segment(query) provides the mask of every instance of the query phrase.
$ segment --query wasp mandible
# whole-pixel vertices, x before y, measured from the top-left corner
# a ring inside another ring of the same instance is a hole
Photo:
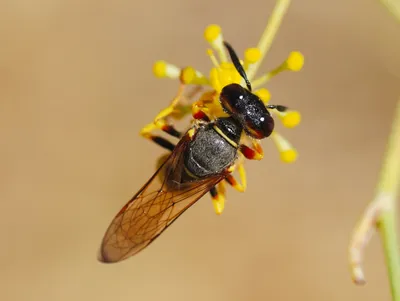
[[[245,82],[247,89],[236,83],[227,84],[221,91],[219,97],[220,103],[227,117],[221,117],[211,120],[200,107],[193,114],[195,121],[191,128],[183,134],[170,125],[166,125],[161,128],[172,136],[180,138],[176,146],[162,137],[156,136],[151,137],[154,142],[171,151],[169,156],[148,181],[117,214],[112,221],[104,236],[99,253],[99,261],[111,263],[123,260],[138,253],[150,244],[160,235],[184,212],[205,194],[209,191],[214,199],[218,198],[217,184],[224,180],[238,190],[242,190],[241,184],[233,177],[232,173],[236,168],[239,155],[243,155],[246,159],[259,159],[262,154],[262,148],[257,141],[270,136],[274,129],[274,121],[268,109],[274,109],[280,112],[287,110],[286,106],[272,105],[265,105],[259,97],[252,92],[252,87],[236,54],[230,44],[223,42],[236,69]],[[252,139],[254,148],[241,143],[241,139],[243,135]],[[161,173],[163,181],[157,181]]]

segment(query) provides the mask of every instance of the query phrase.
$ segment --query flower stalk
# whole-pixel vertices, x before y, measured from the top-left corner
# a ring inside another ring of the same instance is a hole
[[[380,0],[380,1],[399,22],[400,20],[400,0]]]
[[[224,43],[224,39],[221,27],[216,24],[211,24],[204,30],[204,38],[211,47],[206,53],[210,59],[212,67],[208,73],[202,73],[192,66],[188,66],[181,68],[161,60],[156,62],[153,66],[153,72],[156,77],[163,78],[179,79],[183,85],[195,85],[209,88],[192,105],[207,110],[210,115],[215,118],[221,117],[225,114],[219,102],[219,93],[225,86],[234,83],[240,84],[246,88],[244,81],[229,58]],[[251,91],[261,99],[266,105],[271,97],[270,91],[263,87],[271,79],[282,72],[287,71],[297,72],[302,69],[304,62],[304,57],[299,51],[291,51],[285,61],[277,67],[261,76],[259,78],[253,79],[257,72],[259,67],[269,50],[290,4],[290,0],[277,0],[266,27],[256,48],[247,48],[244,53],[244,58],[241,62],[249,80],[252,82],[252,86],[255,90]],[[294,162],[297,157],[297,152],[286,139],[274,131],[272,138],[280,154],[281,161],[288,163]],[[291,128],[295,127],[301,122],[301,116],[299,112],[294,110],[288,110],[284,112],[280,112],[272,109],[271,114],[276,115],[284,127]]]
[[[396,230],[397,226],[396,211],[396,200],[399,194],[400,182],[400,102],[399,100],[395,113],[395,117],[392,126],[392,130],[389,139],[386,153],[384,158],[379,180],[376,190],[376,196],[366,209],[358,225],[355,230],[350,244],[349,253],[349,258],[353,279],[356,284],[365,284],[365,279],[361,264],[363,259],[363,255],[366,246],[376,228],[381,234],[382,245],[384,250],[393,301],[400,301],[400,267],[399,244]]]
[[[278,0],[272,12],[267,25],[261,37],[257,47],[261,53],[259,60],[253,64],[252,68],[248,70],[247,74],[250,81],[252,80],[257,72],[259,67],[261,63],[268,52],[277,33],[279,29],[283,19],[289,7],[291,0]]]

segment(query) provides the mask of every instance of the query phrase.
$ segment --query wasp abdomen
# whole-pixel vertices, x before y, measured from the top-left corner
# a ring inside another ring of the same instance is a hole
[[[200,178],[214,174],[219,173],[234,163],[237,153],[237,149],[233,146],[224,138],[219,134],[216,131],[213,127],[209,126],[200,129],[191,143],[185,155],[185,165],[189,172],[195,176]]]

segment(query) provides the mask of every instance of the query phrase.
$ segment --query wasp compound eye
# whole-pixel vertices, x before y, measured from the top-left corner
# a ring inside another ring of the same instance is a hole
[[[240,114],[243,110],[247,102],[248,95],[248,91],[244,89],[241,85],[237,84],[229,84],[223,88],[220,94],[220,101],[223,108],[227,113],[232,114]]]
[[[271,134],[274,129],[274,120],[268,113],[266,114],[255,114],[251,116],[246,116],[244,123],[244,128],[247,133],[254,138],[258,139],[262,139],[267,137],[271,135]]]
[[[223,88],[220,94],[220,102],[225,111],[241,123],[245,131],[252,137],[258,139],[262,139],[269,136],[272,132],[274,128],[274,121],[262,101],[254,94],[250,92],[238,84],[230,84]]]

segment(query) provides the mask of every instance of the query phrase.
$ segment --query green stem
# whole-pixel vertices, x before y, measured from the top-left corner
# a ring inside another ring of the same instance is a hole
[[[397,107],[392,127],[392,131],[390,135],[385,159],[382,167],[380,179],[377,188],[377,201],[382,202],[381,213],[378,219],[378,228],[381,234],[383,247],[385,254],[393,301],[400,301],[400,262],[399,247],[396,229],[397,229],[396,210],[396,200],[398,195],[400,183],[400,100]]]
[[[396,222],[395,213],[392,211],[382,214],[380,223],[379,227],[385,252],[386,261],[386,265],[387,265],[390,284],[392,297],[393,301],[400,301],[400,263],[398,251],[399,247],[397,235],[396,230]]]
[[[396,198],[398,194],[400,182],[400,101],[398,102],[395,118],[393,122],[393,127],[389,142],[385,163],[382,169],[381,179],[377,190],[384,193],[389,197],[387,203],[388,207],[381,215],[378,221],[378,225],[382,238],[382,242],[385,254],[392,296],[392,300],[396,301],[400,301],[400,265],[399,244],[396,231],[397,227],[396,210]],[[380,0],[398,21],[400,21],[400,0]]]
[[[253,79],[263,59],[269,50],[276,35],[283,19],[287,11],[291,1],[289,0],[277,0],[276,4],[268,20],[268,23],[262,35],[257,47],[261,53],[261,57],[248,72],[247,75],[250,81]]]
[[[399,22],[400,20],[400,0],[380,0],[381,3],[386,6],[386,7],[393,15]]]

